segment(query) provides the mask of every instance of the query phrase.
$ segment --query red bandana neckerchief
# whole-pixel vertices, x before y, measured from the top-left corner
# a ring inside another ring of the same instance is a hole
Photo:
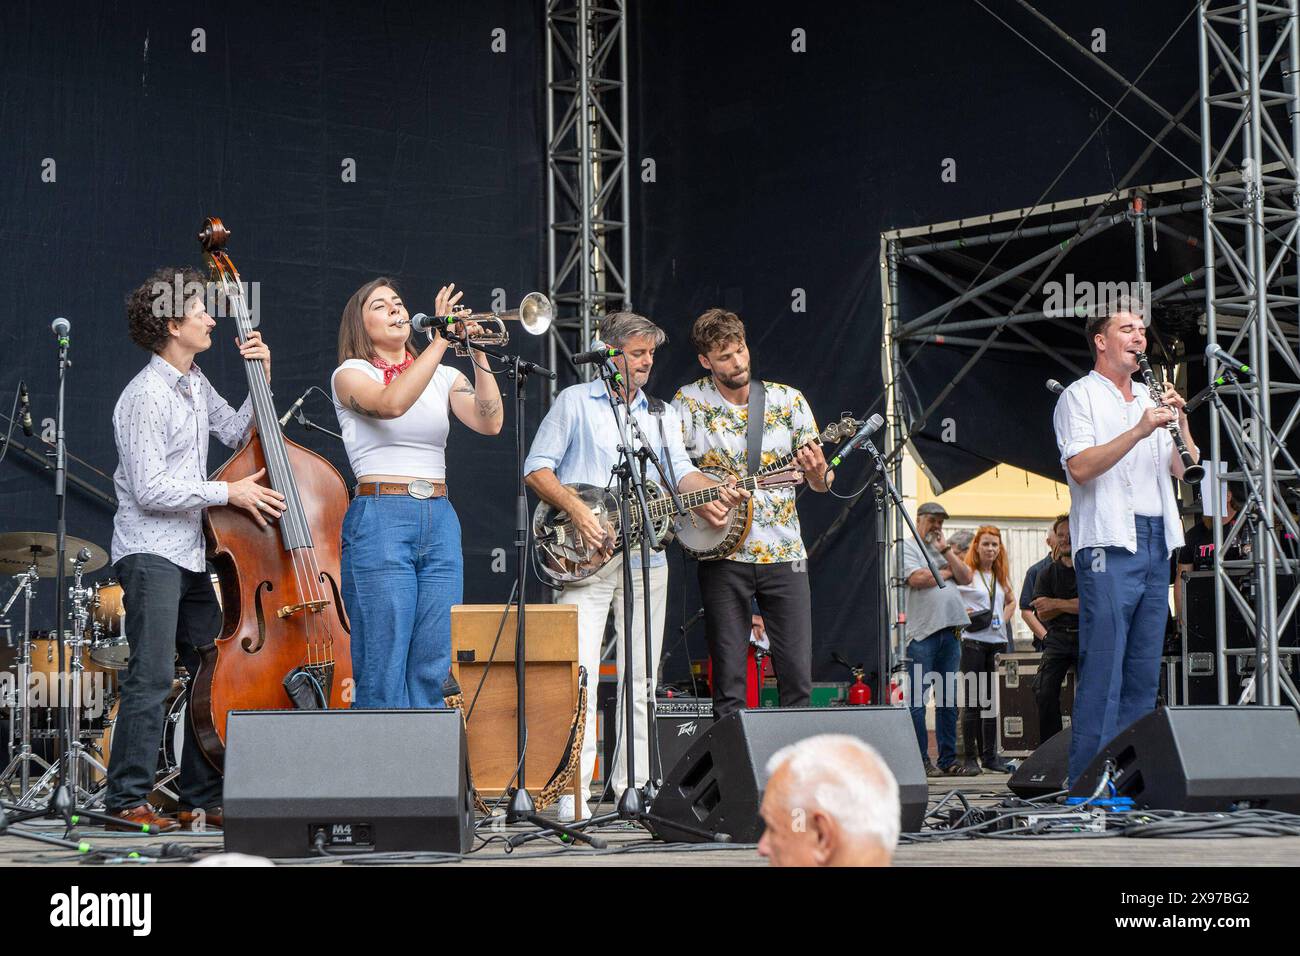
[[[408,352],[404,361],[395,365],[377,356],[370,360],[372,365],[383,371],[384,377],[384,384],[388,385],[400,374],[408,368],[413,363],[413,357]]]

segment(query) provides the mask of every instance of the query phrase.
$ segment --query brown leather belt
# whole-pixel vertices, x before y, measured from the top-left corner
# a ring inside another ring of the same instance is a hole
[[[404,495],[421,500],[431,498],[444,497],[447,492],[446,483],[436,483],[421,479],[407,483],[379,482],[371,482],[359,483],[356,487],[356,495]]]

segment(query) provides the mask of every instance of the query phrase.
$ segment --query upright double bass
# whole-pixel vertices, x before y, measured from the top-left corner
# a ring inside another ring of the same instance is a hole
[[[201,651],[201,664],[192,681],[189,708],[199,744],[207,759],[219,768],[223,765],[228,712],[237,710],[349,707],[353,694],[349,628],[340,595],[341,527],[350,499],[342,476],[321,456],[284,438],[261,361],[245,360],[256,432],[213,476],[213,480],[236,482],[265,467],[268,484],[286,498],[282,517],[264,528],[242,510],[228,507],[205,511],[205,533],[209,556],[218,570],[223,608],[222,632],[213,645]],[[238,273],[225,250],[229,232],[218,218],[207,218],[198,236],[215,280],[220,282],[242,341],[255,329]]]

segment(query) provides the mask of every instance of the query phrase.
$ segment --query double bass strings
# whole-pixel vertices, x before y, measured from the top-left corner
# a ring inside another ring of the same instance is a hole
[[[281,521],[287,520],[280,530],[291,559],[300,596],[304,600],[314,602],[324,600],[320,569],[316,560],[309,530],[276,416],[269,384],[259,361],[252,360],[246,363],[251,393],[272,486],[286,496],[286,506]],[[241,340],[247,340],[252,331],[252,322],[234,264],[223,253],[214,258],[228,301],[233,303]],[[308,667],[333,663],[333,635],[329,623],[323,624],[324,636],[320,634],[322,623],[314,610],[303,610]]]

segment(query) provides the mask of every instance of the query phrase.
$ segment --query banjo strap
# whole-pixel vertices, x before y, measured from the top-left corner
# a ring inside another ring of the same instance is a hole
[[[747,473],[751,476],[761,470],[765,409],[765,389],[762,380],[752,379],[750,383],[747,418]]]

